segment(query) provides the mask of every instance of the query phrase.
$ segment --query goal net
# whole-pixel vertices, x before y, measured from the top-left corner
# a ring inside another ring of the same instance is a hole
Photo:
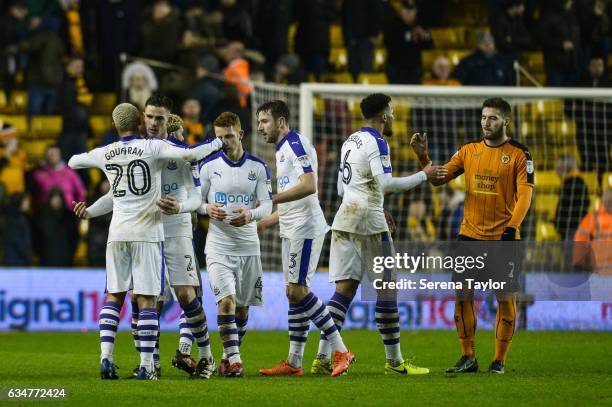
[[[381,92],[391,95],[394,112],[393,134],[389,140],[394,176],[406,176],[418,170],[418,161],[408,142],[413,132],[428,132],[431,159],[437,164],[444,164],[462,144],[481,137],[480,119],[482,102],[487,98],[502,97],[513,107],[509,135],[529,148],[534,162],[536,187],[531,209],[521,228],[522,239],[540,242],[571,240],[582,216],[600,206],[603,190],[612,189],[612,169],[610,163],[612,139],[612,91],[581,89],[403,86],[379,86],[320,84],[304,84],[298,87],[256,84],[253,93],[253,113],[261,103],[274,99],[287,100],[291,113],[291,125],[313,141],[318,155],[318,186],[320,201],[328,222],[332,222],[341,200],[336,191],[337,172],[340,160],[339,154],[342,143],[352,133],[364,125],[359,106],[361,99],[370,93]],[[394,217],[397,228],[394,240],[436,241],[453,239],[456,235],[462,216],[465,181],[461,176],[445,187],[432,188],[427,184],[407,193],[394,194],[386,197],[384,206]],[[262,258],[266,270],[278,270],[281,264],[279,231],[268,232],[262,244]],[[252,152],[269,163],[274,175],[274,146],[266,145],[256,134],[254,125]],[[329,240],[321,253],[320,268],[327,268],[329,255]],[[564,186],[564,181],[575,175],[583,181]],[[557,214],[559,199],[563,201]]]

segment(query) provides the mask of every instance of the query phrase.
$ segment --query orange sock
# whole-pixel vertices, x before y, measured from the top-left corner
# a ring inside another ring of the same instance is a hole
[[[506,357],[510,347],[515,329],[516,311],[516,301],[514,297],[511,300],[498,301],[498,306],[495,325],[495,354],[494,359],[506,364]]]
[[[454,317],[458,335],[460,340],[462,352],[463,355],[471,357],[475,357],[475,336],[477,321],[474,305],[472,300],[455,300],[455,308]]]

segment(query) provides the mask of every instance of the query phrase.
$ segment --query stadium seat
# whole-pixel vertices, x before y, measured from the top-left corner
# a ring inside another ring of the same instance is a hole
[[[108,131],[112,127],[112,123],[111,118],[107,115],[94,115],[89,117],[89,124],[93,133],[96,138],[101,138],[107,130]]]
[[[408,146],[403,146],[399,149],[400,155],[400,161],[418,161],[418,158],[412,147]]]
[[[348,57],[346,48],[340,47],[332,48],[330,52],[329,64],[334,67],[335,71],[338,72],[345,71],[347,67],[348,61]]]
[[[321,74],[321,82],[328,83],[353,83],[352,75],[348,72],[329,72]]]
[[[480,32],[485,32],[490,33],[490,29],[489,25],[477,26],[473,24],[470,24],[468,29],[466,31],[465,38],[465,42],[466,48],[475,49],[477,46],[477,34]]]
[[[587,211],[592,212],[596,211],[599,209],[601,205],[601,198],[599,195],[595,195],[591,194],[590,197],[590,203],[589,210]]]
[[[535,187],[538,192],[558,192],[561,186],[561,180],[558,174],[554,171],[535,171]]]
[[[28,161],[32,164],[37,164],[44,156],[48,147],[51,145],[55,144],[55,140],[49,139],[42,140],[25,140],[22,144],[26,152],[28,157]]]
[[[395,120],[409,120],[411,116],[411,107],[408,103],[408,102],[402,100],[401,102],[397,101],[394,101],[393,106]]]
[[[598,180],[598,174],[595,172],[583,172],[581,175],[584,181],[587,186],[589,193],[592,194],[599,195],[600,191],[600,186]]]
[[[358,75],[357,83],[365,85],[372,84],[388,84],[388,80],[386,74],[382,72],[378,73],[362,73]]]
[[[466,31],[464,27],[448,27],[446,28],[434,28],[430,30],[434,47],[437,49],[465,48],[465,39]]]
[[[315,97],[313,101],[314,114],[319,116],[324,114],[325,110],[325,105],[324,100],[320,97]]]
[[[13,126],[17,129],[17,135],[21,137],[27,135],[28,129],[28,125],[27,118],[23,115],[0,115],[0,126],[2,126],[5,122]]]
[[[563,119],[563,100],[539,100],[538,102],[531,104],[532,111],[531,116],[532,119],[538,119],[559,120]]]
[[[93,114],[110,114],[116,105],[117,103],[117,98],[116,94],[112,93],[94,93],[93,100],[91,109]]]
[[[456,190],[465,191],[466,187],[465,177],[464,174],[462,174],[451,181],[450,181],[449,185],[450,185],[452,189]]]
[[[522,64],[525,69],[532,75],[538,73],[544,73],[544,68],[543,53],[540,51],[534,51],[532,52],[524,52],[522,56]]]
[[[535,210],[536,216],[549,220],[553,220],[555,216],[556,209],[559,197],[557,194],[549,193],[540,193],[536,192],[535,197]]]
[[[295,36],[297,29],[297,23],[292,23],[291,25],[290,23],[287,33],[287,49],[288,53],[294,53],[295,51]]]
[[[551,120],[547,122],[547,139],[555,140],[564,144],[570,143],[575,140],[576,130],[576,126],[575,122],[569,119],[564,118],[560,120]]]
[[[560,238],[553,223],[540,220],[538,220],[536,224],[536,242],[552,241],[556,241],[560,240]]]
[[[0,111],[4,111],[7,108],[8,104],[6,93],[2,90],[0,90]]]
[[[14,113],[25,113],[27,109],[28,101],[27,92],[19,90],[14,90],[11,94],[8,108]]]
[[[33,116],[30,122],[29,135],[36,138],[57,138],[61,132],[63,123],[62,116]]]
[[[423,50],[421,53],[422,65],[423,71],[430,71],[432,67],[434,60],[440,56],[446,56],[448,53],[443,50],[437,50]]]
[[[408,139],[408,124],[406,121],[400,120],[394,120],[392,126],[393,135],[400,139],[404,138]]]
[[[330,27],[330,48],[333,48],[344,47],[343,34],[342,29],[342,25],[340,24],[331,24]]]
[[[612,172],[605,172],[603,175],[602,180],[601,190],[606,191],[612,189]]]
[[[374,52],[373,70],[378,71],[383,71],[385,68],[387,56],[387,52],[385,48],[376,48]]]

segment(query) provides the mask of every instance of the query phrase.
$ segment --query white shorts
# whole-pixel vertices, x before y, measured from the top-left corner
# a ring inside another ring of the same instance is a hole
[[[132,288],[134,294],[158,296],[161,292],[161,285],[163,269],[162,246],[161,242],[116,242],[108,242],[106,252],[107,284],[107,291],[110,293],[117,293],[126,292]]]
[[[372,269],[365,270],[369,262],[365,259],[366,253],[366,248],[374,249],[378,246],[383,252],[383,242],[389,242],[390,253],[380,253],[380,255],[394,255],[393,243],[389,233],[387,232],[371,235],[361,235],[342,231],[332,230],[332,236],[330,249],[329,272],[329,281],[334,282],[351,279],[352,280],[361,281],[365,274],[371,280],[382,277],[375,275]],[[371,254],[375,254],[371,249]]]
[[[235,296],[237,307],[254,306],[259,306],[263,305],[263,274],[260,256],[234,256],[218,254],[206,254],[207,269],[209,276],[209,282],[217,303],[222,299],[231,295]]]
[[[164,244],[164,258],[168,275],[168,280],[171,286],[183,285],[188,286],[199,286],[200,284],[197,274],[198,270],[192,240],[187,237],[170,237],[165,239]]]
[[[309,288],[312,276],[316,271],[323,244],[325,239],[325,234],[314,239],[292,239],[282,238],[282,259],[283,271],[286,283],[293,283],[308,286]]]

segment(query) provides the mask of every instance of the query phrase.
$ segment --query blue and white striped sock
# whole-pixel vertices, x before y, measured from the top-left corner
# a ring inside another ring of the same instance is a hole
[[[107,301],[100,312],[99,317],[100,345],[101,343],[101,359],[107,359],[112,362],[113,360],[113,354],[116,335],[120,319],[120,313],[121,307],[117,302]]]
[[[247,331],[248,315],[247,318],[243,319],[236,317],[235,322],[236,320],[236,325],[238,330],[239,342],[241,346],[244,337]]]
[[[329,312],[319,299],[311,291],[298,305],[301,309],[303,313],[307,315],[311,320],[325,335],[333,352],[337,351],[346,353],[347,349],[343,342],[342,338]]]
[[[292,366],[298,368],[302,366],[302,360],[310,326],[310,318],[301,312],[299,307],[295,304],[289,304],[288,317],[288,328],[290,341],[290,345],[288,359],[288,363]]]
[[[237,363],[241,363],[241,359],[239,345],[239,336],[234,315],[218,315],[218,326],[219,332],[223,345],[225,358],[229,361],[230,364]]]
[[[158,317],[156,308],[145,308],[140,310],[138,317],[138,332],[140,344],[141,367],[145,367],[148,371],[152,371],[154,367],[153,358],[153,354],[155,349],[159,328]]]
[[[186,355],[190,355],[194,339],[186,319],[184,312],[182,312],[180,316],[179,323],[180,332],[179,343],[179,350],[182,354]]]
[[[386,359],[390,361],[399,362],[403,361],[400,344],[400,328],[398,307],[396,301],[385,301],[380,299],[376,301],[375,314],[375,320],[377,328],[382,337],[386,355]]]
[[[346,314],[351,302],[349,298],[335,291],[332,297],[327,304],[327,309],[331,316],[335,324],[338,331],[340,332],[346,317]],[[318,352],[317,357],[322,360],[327,361],[331,359],[331,347],[324,333],[321,332]]]
[[[136,301],[131,301],[132,310],[131,323],[131,332],[133,337],[135,348],[137,352],[140,352],[140,344],[138,334],[138,318],[139,310],[138,305]]]
[[[196,298],[189,304],[184,307],[183,308],[187,323],[197,344],[199,353],[198,360],[204,359],[210,359],[212,356],[210,346],[210,340],[206,317],[200,301]]]

